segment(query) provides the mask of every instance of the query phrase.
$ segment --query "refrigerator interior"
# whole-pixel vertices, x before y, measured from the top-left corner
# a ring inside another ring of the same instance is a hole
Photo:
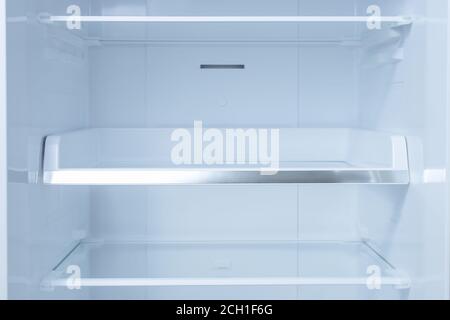
[[[12,299],[449,299],[448,158],[448,2],[444,0],[343,0],[169,0],[7,0],[8,168],[8,296]],[[281,169],[277,175],[261,175],[251,168],[199,165],[184,169],[169,163],[174,129],[201,127],[219,133],[228,128],[280,129]],[[367,9],[376,4],[387,19],[378,29],[369,30]],[[67,16],[79,9],[90,21],[72,21]]]

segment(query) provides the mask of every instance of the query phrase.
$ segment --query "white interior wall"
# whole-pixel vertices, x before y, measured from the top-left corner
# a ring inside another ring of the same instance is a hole
[[[89,188],[74,188],[47,186],[33,182],[40,167],[41,149],[44,137],[49,134],[87,127],[89,114],[87,48],[78,39],[64,31],[60,32],[48,29],[45,25],[26,20],[28,17],[39,12],[53,12],[64,13],[66,6],[74,1],[51,1],[16,0],[7,2],[8,28],[7,58],[8,62],[8,171],[9,176],[8,191],[8,239],[9,299],[78,298],[83,296],[84,292],[46,292],[40,290],[40,282],[83,234],[89,231]]]
[[[274,239],[342,239],[366,237],[400,268],[410,273],[415,280],[412,298],[443,297],[446,293],[447,247],[444,240],[447,222],[444,184],[426,185],[422,183],[424,169],[438,170],[446,166],[445,150],[436,147],[444,145],[446,110],[442,100],[446,79],[435,79],[438,70],[445,62],[445,47],[440,58],[434,55],[437,49],[444,44],[446,35],[441,24],[437,22],[426,28],[422,25],[413,27],[414,37],[406,42],[406,62],[373,70],[363,70],[360,76],[355,73],[357,57],[352,48],[312,46],[272,48],[238,47],[228,51],[216,46],[203,46],[199,53],[196,46],[128,46],[91,48],[91,77],[93,81],[92,103],[93,124],[105,127],[163,127],[188,126],[195,120],[203,120],[209,126],[259,126],[272,125],[301,127],[336,126],[361,127],[407,135],[410,144],[411,162],[415,181],[411,187],[384,187],[300,186],[297,193],[290,187],[261,188],[247,187],[246,194],[269,192],[271,196],[254,200],[227,192],[235,202],[230,204],[222,188],[178,188],[134,190],[132,197],[122,190],[111,188],[97,189],[93,198],[94,233],[102,237],[129,237],[140,235],[154,239],[244,239],[261,237],[265,219],[280,225],[274,232],[264,232],[264,236]],[[371,1],[347,5],[331,1],[324,3],[300,1],[296,11],[302,14],[348,14],[350,9],[362,16]],[[378,1],[384,15],[428,12],[435,17],[439,11],[445,17],[444,3],[440,1],[432,7],[420,0],[413,3]],[[335,39],[337,34],[352,38],[356,30],[343,25],[340,30],[318,25],[298,28],[296,37],[302,39]],[[198,67],[203,59],[223,63],[244,63],[257,69],[243,75],[227,71],[223,74],[207,73],[205,79]],[[180,28],[171,29],[140,27],[140,36],[155,39],[180,35]],[[123,214],[129,207],[103,205],[114,198],[122,203],[134,198],[132,211],[142,215],[135,220],[125,219]],[[119,38],[135,30],[103,28],[100,32],[111,38]],[[171,2],[168,8],[159,2],[154,2],[151,13],[160,14],[174,9]],[[287,28],[277,30],[277,37],[291,39],[294,31]],[[133,12],[149,12],[144,3],[140,2],[133,7]],[[212,202],[219,205],[220,211],[204,203],[205,191]],[[260,34],[243,32],[243,38],[262,39]],[[237,37],[218,28],[222,38]],[[423,64],[432,52],[436,63]],[[429,79],[425,97],[421,79]],[[247,206],[259,202],[267,211]],[[209,38],[210,34],[197,34],[196,40]],[[115,217],[105,226],[102,222],[106,216]],[[283,209],[283,219],[278,219],[280,213],[270,205]],[[237,231],[230,233],[237,226],[233,212],[240,218]],[[181,35],[188,38],[195,32],[189,29]],[[253,87],[252,77],[258,78],[260,87]],[[118,72],[130,75],[126,80],[117,76]],[[226,216],[225,222],[216,216],[217,212]],[[255,218],[260,222],[256,231],[253,224]],[[292,79],[286,86],[278,81]],[[439,126],[434,122],[437,117],[443,121]],[[276,111],[272,108],[273,101],[278,102]],[[235,87],[248,88],[237,93]],[[265,72],[272,75],[269,80],[264,77]],[[121,107],[125,103],[134,111]],[[327,94],[318,95],[318,88]],[[130,90],[111,90],[126,87]],[[109,67],[113,60],[115,69]],[[424,46],[425,35],[429,40]]]
[[[406,134],[409,138],[415,179],[422,179],[423,168],[438,170],[447,166],[445,151],[434,147],[447,142],[430,143],[446,135],[446,113],[443,102],[446,79],[434,79],[445,58],[445,47],[433,65],[423,66],[423,59],[436,59],[433,52],[448,39],[440,23],[419,27],[407,50],[406,61],[393,70],[381,71],[371,78],[394,84],[386,100],[379,101],[379,96],[358,100],[357,88],[365,79],[357,77],[354,50],[346,47],[328,46],[274,47],[237,46],[228,52],[215,45],[202,46],[110,46],[89,48],[89,64],[57,51],[40,30],[13,24],[11,31],[18,35],[7,44],[14,52],[11,63],[17,69],[8,80],[13,86],[10,102],[10,146],[27,146],[31,136],[33,143],[47,134],[85,127],[89,124],[93,127],[128,127],[191,126],[193,120],[203,120],[211,126],[281,126],[304,127],[327,126],[365,127]],[[419,183],[408,191],[401,187],[314,186],[204,187],[131,188],[113,187],[92,188],[90,199],[87,188],[47,187],[10,183],[10,212],[15,212],[9,228],[12,233],[10,246],[16,253],[10,257],[10,282],[12,297],[44,297],[37,289],[38,280],[71,241],[74,230],[87,230],[86,213],[91,210],[91,236],[102,238],[130,238],[164,240],[321,239],[358,239],[361,235],[368,236],[396,263],[408,270],[413,266],[412,275],[419,277],[411,297],[440,297],[448,287],[445,282],[446,255],[443,238],[447,222],[446,185]],[[206,8],[201,14],[208,14],[209,3],[226,13],[228,9],[209,1],[198,6],[186,1],[126,1],[93,1],[92,12],[101,8],[103,14],[140,14],[174,12],[185,14],[186,8]],[[274,1],[251,2],[245,10],[261,8],[260,14],[351,14],[364,8],[361,2],[323,1],[287,1],[285,7]],[[264,34],[249,29],[240,34],[217,27],[222,39],[239,36],[243,39],[267,40],[273,37],[312,39],[328,39],[343,35],[353,38],[356,28],[347,26],[328,28],[319,25],[314,28],[283,27]],[[122,25],[115,27],[96,26],[90,31],[114,39],[125,38],[131,34],[146,38],[179,35],[181,30]],[[213,71],[199,72],[198,65],[204,58],[225,60],[231,58],[245,62],[250,68],[242,72],[227,71],[222,75]],[[9,148],[9,164],[14,170],[28,168],[31,151],[25,147]],[[10,14],[22,16],[34,6],[33,1],[15,1]],[[433,17],[446,14],[444,0],[427,7]],[[68,1],[48,1],[48,11],[63,11]],[[197,40],[208,39],[212,34],[201,34],[196,28],[184,31],[187,38],[197,33]],[[419,95],[423,86],[405,79],[427,79],[426,96]],[[418,11],[425,10],[425,1],[416,0]],[[248,90],[246,95],[237,93],[243,86]],[[74,39],[62,37],[72,46]],[[146,292],[145,297],[163,293]],[[415,92],[406,102],[407,92]],[[284,85],[279,79],[292,79]],[[427,157],[420,155],[421,149],[426,150]],[[424,34],[431,39],[424,45]],[[295,293],[284,291],[287,297]],[[28,93],[23,95],[24,83]],[[266,80],[265,73],[273,75]],[[98,297],[105,297],[103,290]]]
[[[360,195],[361,224],[365,226],[368,237],[394,265],[410,274],[413,281],[410,298],[417,299],[441,299],[448,296],[448,183],[444,177],[448,163],[447,149],[442,146],[448,146],[448,107],[446,97],[448,86],[448,75],[442,72],[442,67],[448,65],[448,53],[446,45],[448,38],[448,32],[445,21],[448,17],[448,1],[427,1],[419,0],[407,2],[409,8],[391,12],[409,12],[427,19],[427,23],[414,23],[408,40],[404,44],[405,60],[399,64],[386,66],[361,73],[360,82],[360,110],[361,124],[366,128],[407,135],[412,179],[411,185],[407,188],[362,187]]]
[[[93,26],[91,33],[106,39],[164,39],[198,41],[203,43],[154,43],[150,45],[108,45],[90,48],[91,96],[91,127],[192,127],[195,120],[202,120],[207,127],[357,127],[358,111],[356,100],[356,62],[357,52],[354,48],[335,45],[309,45],[259,43],[253,45],[235,42],[245,40],[264,41],[276,39],[307,40],[354,39],[354,26],[336,26],[316,29],[296,25],[251,27],[247,26],[150,26],[122,24],[118,26]],[[295,186],[130,187],[95,187],[91,193],[91,234],[94,238],[120,240],[185,241],[294,240],[359,240],[356,200],[357,188],[353,186]],[[103,14],[180,14],[263,14],[267,15],[326,14],[354,14],[353,1],[329,1],[329,11],[323,13],[324,1],[283,1],[238,1],[240,2],[200,1],[149,1],[134,1],[123,6],[117,1],[96,2],[94,11]],[[279,298],[291,299],[308,297],[308,292],[287,287],[283,288],[211,288],[199,290],[194,288],[117,290],[91,289],[92,298],[177,298]],[[278,275],[295,276],[302,264],[297,254],[292,253],[276,258],[294,269],[281,270],[269,264],[266,269],[258,266],[261,275],[275,269]],[[207,261],[192,264],[195,258],[181,255],[164,269],[183,265],[183,270],[193,272],[209,268]],[[202,63],[246,64],[246,70],[199,70]],[[146,264],[136,261],[136,271],[124,266],[130,259],[140,259],[138,254],[113,263],[116,269],[139,273]],[[92,267],[111,271],[112,265],[106,261]],[[355,297],[355,290],[340,290],[341,296]],[[216,44],[210,40],[233,40],[234,44]],[[234,275],[246,271],[237,265],[232,268]],[[320,292],[312,292],[309,297],[320,296]],[[333,292],[329,297],[339,297],[339,292]]]
[[[207,42],[200,44],[108,45],[90,48],[91,92],[91,127],[192,127],[195,120],[202,120],[205,126],[218,127],[356,127],[358,118],[356,99],[356,64],[357,50],[337,45],[251,44],[222,44],[210,43],[209,35],[195,33],[196,38]],[[356,208],[347,199],[355,199],[356,188],[349,186],[258,186],[237,187],[96,188],[92,192],[92,231],[94,237],[105,238],[135,237],[157,240],[280,240],[313,239],[327,240],[358,239]],[[222,14],[286,14],[296,15],[299,10],[303,14],[354,14],[354,1],[328,1],[327,12],[323,12],[324,4],[308,1],[287,1],[282,3],[268,0],[256,4],[252,1],[234,3],[186,1],[152,1],[148,7],[146,1],[135,1],[123,7],[120,1],[95,2],[101,14]],[[305,29],[293,25],[277,29],[278,36],[288,39],[294,35],[298,39],[355,38],[354,26],[346,26],[331,33],[329,28]],[[122,28],[104,25],[95,31],[106,38],[128,38],[137,35],[152,38],[167,37],[166,30],[137,25]],[[255,38],[268,40],[256,27],[251,33],[236,32],[240,29],[222,30],[221,36],[230,39]],[[246,65],[246,70],[199,70],[202,63],[241,63]],[[186,31],[180,35],[190,40],[194,33]],[[317,89],[327,94],[317,95]],[[209,30],[211,26],[203,26],[203,30]]]

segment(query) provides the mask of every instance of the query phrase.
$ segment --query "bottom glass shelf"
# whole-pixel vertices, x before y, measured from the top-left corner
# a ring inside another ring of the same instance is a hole
[[[383,292],[388,289],[394,292],[408,290],[411,281],[365,243],[359,242],[236,242],[156,243],[84,241],[78,245],[60,262],[43,282],[43,286],[47,288],[62,287],[68,289],[92,290],[97,297],[104,298],[114,292],[117,298],[127,298],[131,292],[139,292],[138,296],[132,295],[132,298],[151,299],[179,298],[196,299],[234,299],[247,298],[264,299],[317,298],[325,298],[352,299],[389,298]]]

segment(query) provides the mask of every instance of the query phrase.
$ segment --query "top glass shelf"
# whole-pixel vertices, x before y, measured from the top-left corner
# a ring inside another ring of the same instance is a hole
[[[45,25],[53,26],[57,29],[64,29],[96,44],[103,44],[108,41],[140,42],[151,41],[156,42],[160,41],[189,42],[201,41],[214,42],[232,41],[249,42],[261,41],[266,42],[301,42],[317,44],[317,41],[347,46],[355,46],[369,31],[378,34],[377,30],[394,30],[399,31],[401,26],[406,26],[413,23],[413,17],[398,15],[375,16],[365,15],[230,15],[117,15],[58,15],[42,14],[39,20]]]
[[[348,23],[353,23],[358,22],[371,24],[374,23],[384,23],[407,24],[412,22],[412,17],[404,16],[50,16],[43,19],[43,21],[50,22],[116,22],[155,23],[243,23],[302,23],[313,22],[322,23],[326,22],[333,23],[339,22]]]

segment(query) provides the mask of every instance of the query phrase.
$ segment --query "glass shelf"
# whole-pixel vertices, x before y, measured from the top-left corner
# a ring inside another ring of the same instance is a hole
[[[405,16],[380,16],[376,17],[372,16],[118,16],[105,16],[53,16],[43,17],[41,21],[48,22],[124,22],[128,23],[132,22],[139,23],[225,23],[295,23],[322,22],[333,22],[351,23],[360,22],[364,23],[375,22],[382,22],[402,24],[411,22],[413,18]]]
[[[173,143],[170,138],[174,129],[95,129],[78,131],[47,137],[45,145],[44,168],[44,183],[56,185],[196,185],[219,184],[285,184],[289,183],[310,184],[319,183],[338,184],[409,184],[408,150],[405,137],[376,132],[342,128],[344,129],[280,129],[280,140],[279,161],[275,166],[269,165],[236,164],[232,165],[175,165],[171,158]],[[250,143],[243,147],[249,148]]]
[[[41,14],[38,19],[43,26],[53,26],[57,29],[65,30],[85,41],[88,46],[141,44],[145,45],[160,44],[199,44],[256,45],[260,44],[277,45],[335,45],[349,47],[356,47],[361,45],[361,41],[370,33],[377,33],[382,30],[391,30],[414,23],[414,17],[400,15],[396,16],[345,15],[339,16],[305,15],[278,15],[276,10],[268,10],[265,15],[250,15],[246,14],[238,15],[149,15],[85,15],[77,16]],[[70,26],[74,24],[78,24],[77,29]]]
[[[367,244],[360,242],[203,242],[179,243],[83,241],[78,245],[60,262],[43,282],[43,286],[48,288],[73,286],[88,287],[176,287],[291,286],[360,286],[364,288],[380,289],[387,286],[400,290],[409,288],[410,280]]]

